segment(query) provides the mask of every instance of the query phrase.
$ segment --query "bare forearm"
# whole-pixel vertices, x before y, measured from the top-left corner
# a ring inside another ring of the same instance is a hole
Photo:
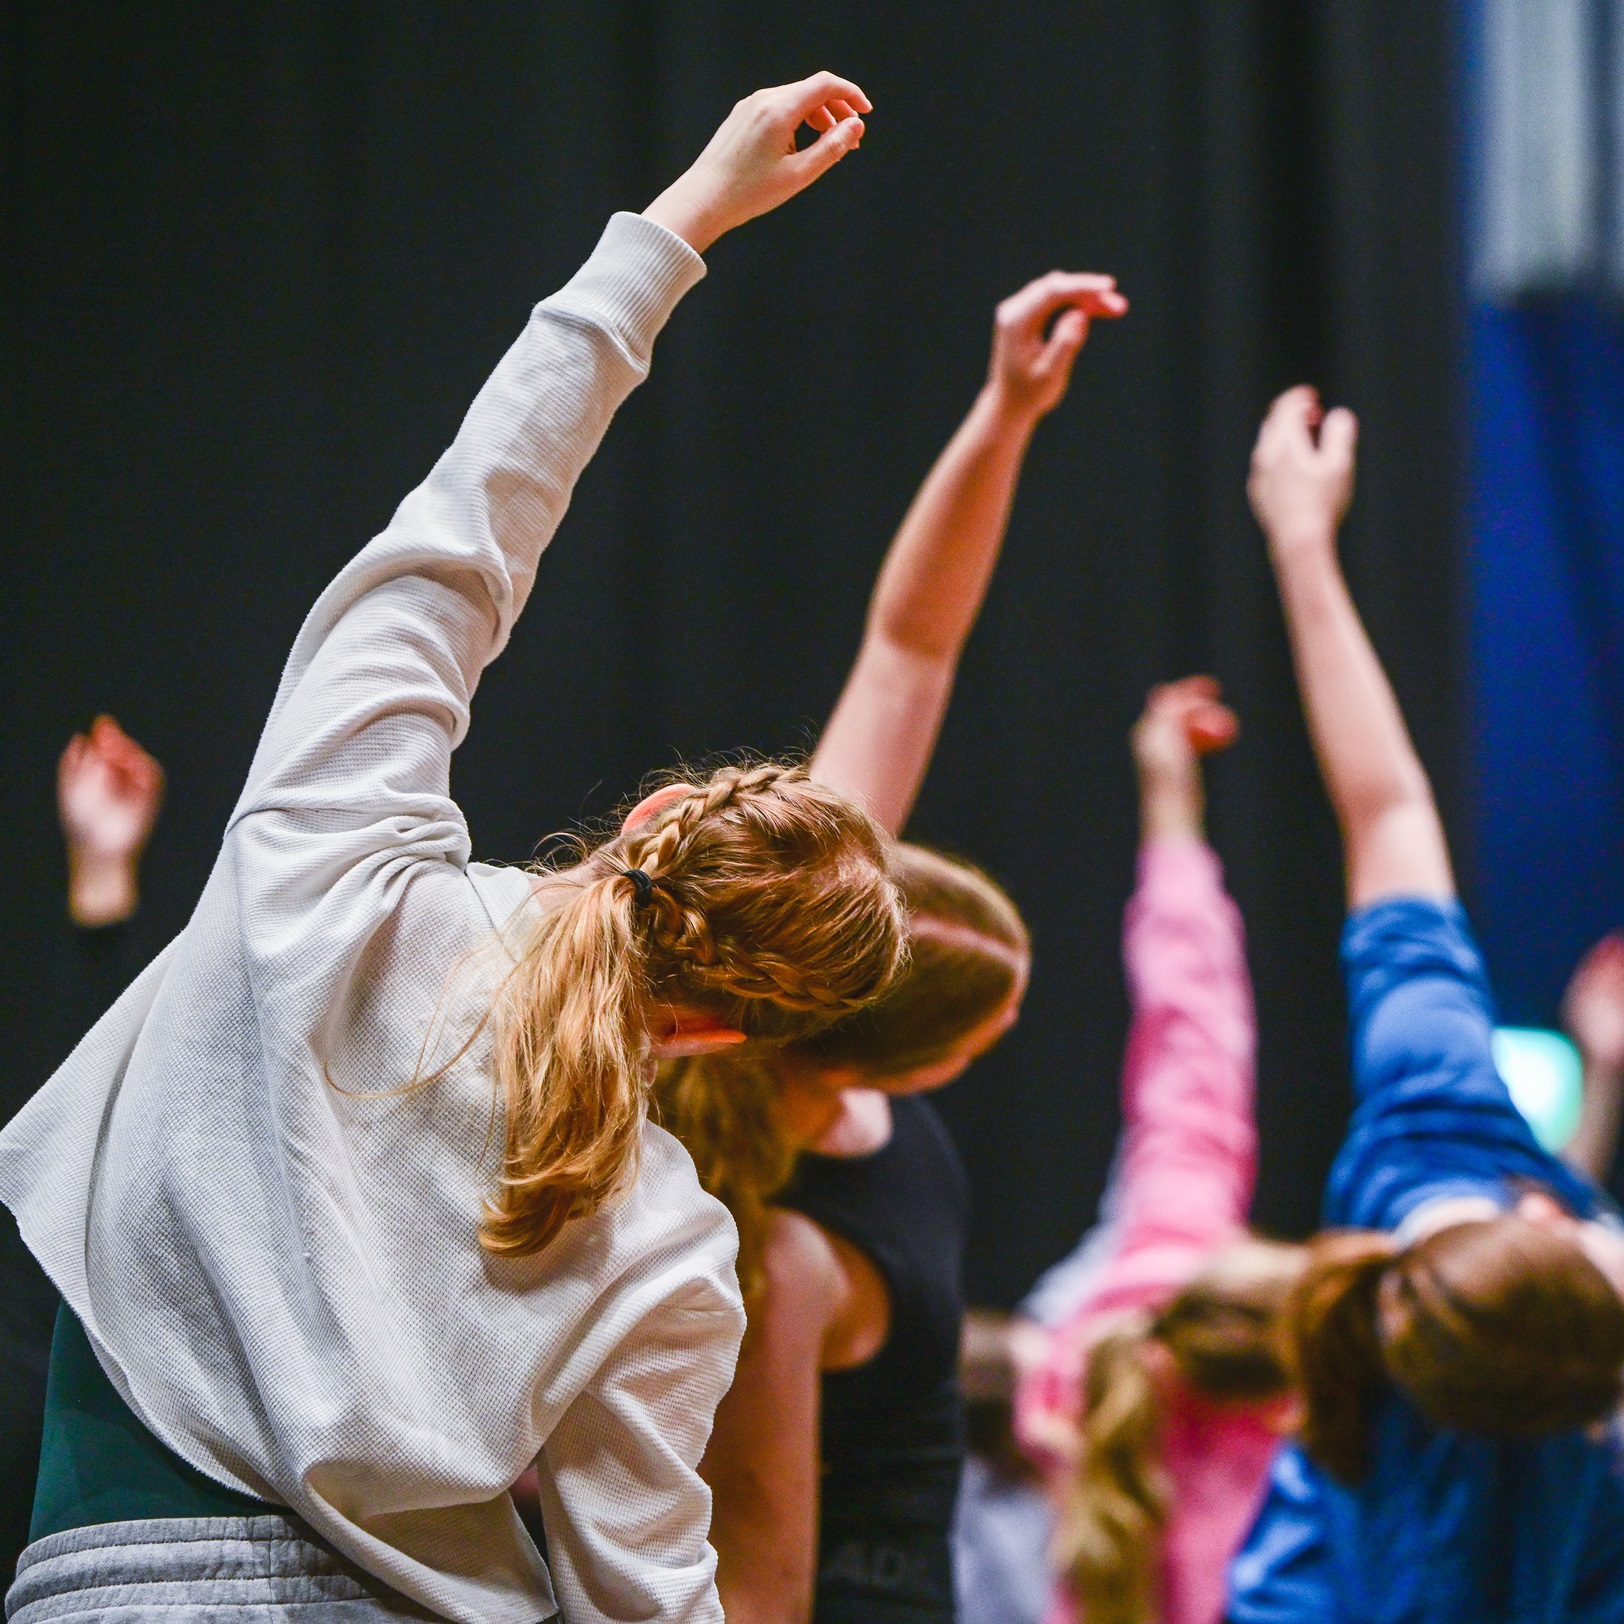
[[[1616,1153],[1624,1091],[1624,1070],[1615,1065],[1598,1063],[1587,1055],[1584,1068],[1582,1111],[1579,1125],[1562,1154],[1567,1161],[1598,1183],[1606,1182]]]
[[[1140,818],[1141,840],[1146,843],[1159,839],[1205,839],[1204,796],[1198,768],[1192,763],[1188,774],[1140,771]]]
[[[997,560],[1022,465],[1037,417],[1011,409],[990,384],[981,394],[926,479],[904,519],[881,570],[871,604],[866,634],[928,658],[956,660],[978,613]]]
[[[1305,712],[1326,787],[1343,832],[1349,906],[1359,907],[1393,894],[1453,895],[1454,885],[1444,836],[1425,772],[1415,752],[1394,694],[1353,604],[1336,557],[1332,535],[1275,548],[1275,566]]]
[[[812,762],[812,775],[861,801],[893,833],[901,830],[922,785],[951,693],[959,657],[982,602],[999,552],[1020,471],[1036,418],[1009,409],[990,386],[980,397],[924,483],[887,555],[874,593],[862,647]]]
[[[106,856],[82,853],[70,847],[69,861],[68,911],[75,925],[89,929],[102,928],[123,922],[134,913],[138,904],[138,873],[136,856]]]

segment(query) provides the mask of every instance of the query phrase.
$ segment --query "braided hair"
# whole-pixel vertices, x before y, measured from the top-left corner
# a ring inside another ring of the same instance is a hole
[[[775,1044],[805,1037],[877,999],[906,959],[905,917],[887,866],[887,836],[866,814],[795,767],[770,764],[720,769],[703,782],[678,780],[679,793],[564,868],[543,868],[537,894],[542,912],[498,998],[495,1066],[506,1109],[503,1172],[482,1224],[482,1243],[493,1252],[524,1255],[546,1246],[568,1220],[595,1212],[633,1174],[651,1078],[647,1024],[651,1007],[669,1005]]]

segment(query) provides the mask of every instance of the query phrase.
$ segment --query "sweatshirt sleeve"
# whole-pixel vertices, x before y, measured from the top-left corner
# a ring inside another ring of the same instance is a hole
[[[1239,911],[1224,889],[1218,859],[1204,842],[1161,840],[1147,843],[1141,853],[1138,891],[1129,906],[1125,928],[1125,955],[1133,1012],[1122,1081],[1124,1128],[1113,1186],[1112,1215],[1121,1226],[1121,1253],[1125,1258],[1141,1247],[1212,1247],[1247,1220],[1256,1174],[1256,1131],[1254,1117],[1254,1012]]]
[[[1077,1283],[1068,1311],[1049,1336],[1046,1355],[1022,1375],[1016,1399],[1017,1430],[1028,1452],[1052,1466],[1057,1452],[1055,1421],[1065,1424],[1077,1413],[1087,1344],[1101,1315],[1160,1304],[1247,1218],[1256,1177],[1254,1102],[1254,1013],[1240,913],[1224,889],[1218,859],[1203,841],[1162,839],[1147,842],[1140,852],[1138,887],[1127,909],[1123,944],[1133,1013],[1122,1078],[1123,1127],[1099,1225],[1074,1254]]]
[[[708,1541],[712,1495],[697,1471],[719,1404],[731,1382],[744,1321],[735,1293],[708,1290],[697,1280],[682,1295],[660,1302],[625,1339],[555,1427],[537,1463],[549,1563],[563,1616],[576,1624],[627,1624],[658,1619],[667,1624],[722,1624],[723,1614],[715,1583],[716,1555]]]
[[[467,862],[467,828],[449,793],[450,756],[467,730],[470,703],[482,669],[501,652],[531,589],[540,554],[559,526],[577,479],[623,399],[647,374],[654,340],[681,296],[704,274],[703,261],[680,238],[638,215],[616,214],[587,263],[561,291],[542,302],[471,406],[453,443],[420,486],[403,501],[388,527],[344,569],[315,604],[294,644],[233,822],[272,813],[285,857],[280,884],[330,886],[346,864],[374,851]],[[312,836],[321,850],[298,862],[300,836]]]

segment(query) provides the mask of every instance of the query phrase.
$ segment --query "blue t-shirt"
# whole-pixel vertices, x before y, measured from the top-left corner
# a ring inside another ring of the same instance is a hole
[[[1377,1410],[1372,1469],[1353,1489],[1335,1482],[1293,1444],[1278,1453],[1261,1513],[1231,1569],[1230,1624],[1624,1624],[1624,1460],[1615,1437],[1599,1443],[1578,1432],[1531,1441],[1501,1441],[1439,1430],[1395,1392]],[[1582,1218],[1604,1215],[1609,1206],[1589,1182],[1539,1147],[1497,1074],[1492,1059],[1493,1006],[1481,959],[1459,904],[1402,897],[1377,904],[1349,918],[1342,945],[1353,1037],[1353,1072],[1359,1102],[1327,1186],[1326,1223],[1393,1230],[1424,1203],[1446,1196],[1484,1196],[1511,1206],[1523,1181],[1537,1181]]]

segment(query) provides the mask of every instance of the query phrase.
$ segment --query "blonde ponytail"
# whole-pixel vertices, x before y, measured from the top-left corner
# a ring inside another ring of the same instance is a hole
[[[782,1118],[779,1075],[770,1055],[726,1052],[665,1062],[660,1068],[654,1091],[657,1120],[680,1138],[691,1154],[702,1186],[727,1206],[740,1233],[737,1272],[747,1308],[752,1308],[762,1289],[771,1197],[786,1184],[793,1170],[797,1148]]]
[[[540,916],[497,1000],[495,1068],[506,1110],[503,1172],[482,1226],[482,1244],[495,1253],[528,1255],[547,1245],[567,1221],[595,1212],[634,1172],[651,1076],[647,1022],[652,1005],[671,1005],[775,1044],[807,1036],[882,995],[906,958],[902,905],[887,870],[887,837],[863,812],[792,767],[722,768],[564,869],[544,870],[538,888]]]
[[[1187,1389],[1218,1401],[1254,1403],[1278,1398],[1289,1386],[1282,1318],[1305,1263],[1302,1248],[1245,1237],[1219,1251],[1152,1319],[1138,1318],[1099,1337],[1088,1350],[1076,1470],[1062,1503],[1055,1550],[1057,1567],[1089,1624],[1147,1624],[1157,1616],[1162,1539],[1167,1519],[1169,1492],[1160,1457],[1163,1380],[1175,1374]]]
[[[502,1254],[539,1250],[569,1220],[597,1209],[613,1192],[634,1156],[643,1110],[645,974],[629,888],[610,875],[586,872],[551,902],[508,982],[498,1031],[496,1065],[506,1107],[505,1167],[500,1196],[488,1213],[483,1236],[488,1249]]]
[[[1140,1318],[1101,1336],[1088,1351],[1077,1470],[1061,1512],[1054,1549],[1054,1561],[1089,1624],[1146,1624],[1155,1616],[1157,1564],[1169,1493],[1160,1462],[1160,1400],[1146,1356],[1150,1335],[1148,1324]]]

